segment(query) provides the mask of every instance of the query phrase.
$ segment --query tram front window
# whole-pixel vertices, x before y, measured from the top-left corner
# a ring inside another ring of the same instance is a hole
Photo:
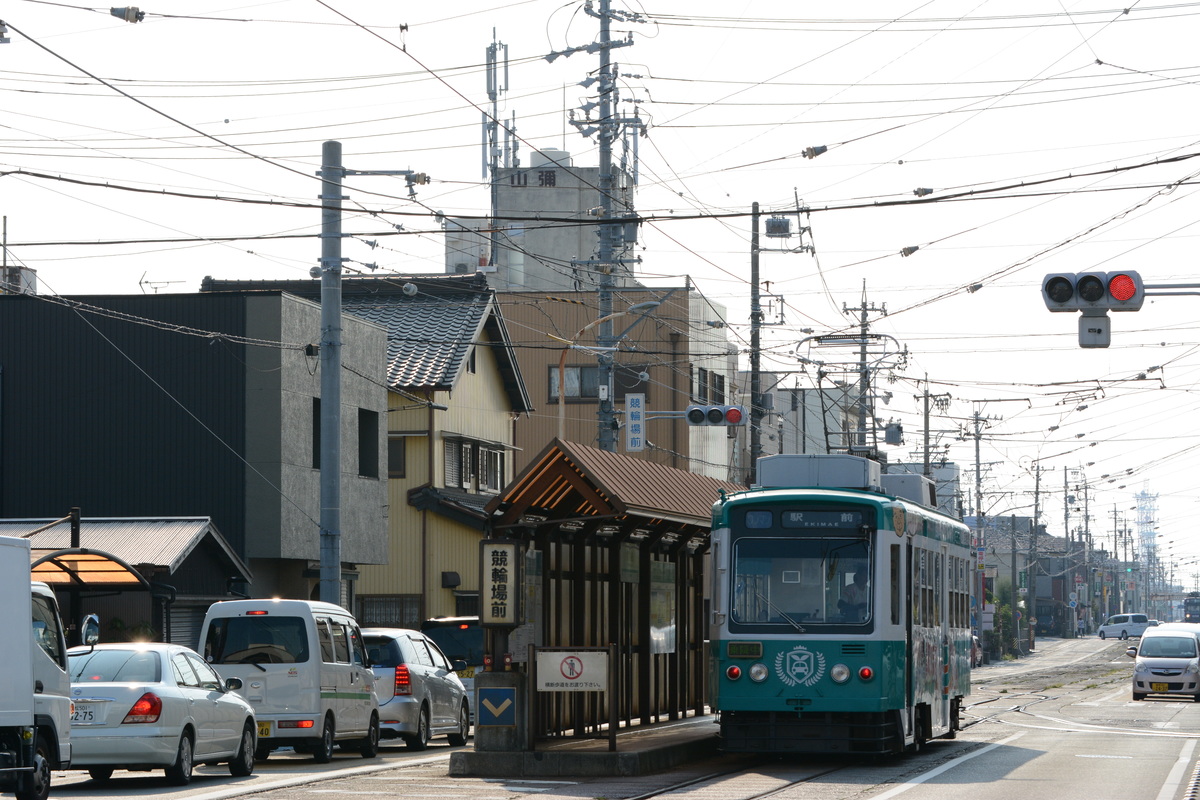
[[[837,537],[792,539],[743,537],[735,543],[733,555],[733,579],[730,621],[736,624],[757,625],[779,625],[785,628],[807,628],[814,625],[860,625],[870,621],[872,609],[870,580],[871,567],[867,540]]]

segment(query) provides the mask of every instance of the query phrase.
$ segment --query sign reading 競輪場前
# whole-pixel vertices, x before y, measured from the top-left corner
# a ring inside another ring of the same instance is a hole
[[[483,594],[480,621],[482,625],[509,626],[519,626],[519,575],[518,542],[486,539],[481,542],[481,586]]]

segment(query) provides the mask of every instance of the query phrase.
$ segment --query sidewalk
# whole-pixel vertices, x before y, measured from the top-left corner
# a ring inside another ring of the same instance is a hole
[[[718,754],[718,727],[712,714],[683,720],[623,728],[617,733],[617,751],[609,751],[609,739],[556,739],[536,742],[534,752],[482,752],[471,750],[456,751],[451,755],[449,775],[456,777],[628,777],[662,772],[688,762],[709,758]]]

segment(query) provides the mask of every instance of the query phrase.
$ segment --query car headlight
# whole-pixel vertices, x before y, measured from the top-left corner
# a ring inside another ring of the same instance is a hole
[[[1143,662],[1139,662],[1135,664],[1135,674],[1144,674],[1150,671],[1147,665]]]
[[[830,676],[833,681],[840,684],[846,682],[850,677],[851,673],[849,667],[844,664],[838,663],[833,666],[830,671]]]
[[[1200,662],[1194,660],[1189,662],[1188,667],[1184,670],[1185,674],[1200,674]]]
[[[748,669],[748,675],[752,681],[760,683],[766,680],[769,675],[769,671],[766,665],[760,662],[756,662]]]

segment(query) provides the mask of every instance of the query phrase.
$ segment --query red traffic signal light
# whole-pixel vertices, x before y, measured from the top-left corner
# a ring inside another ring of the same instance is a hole
[[[689,425],[700,426],[737,426],[745,423],[745,407],[734,405],[706,405],[694,404],[687,407],[685,415]]]
[[[1144,287],[1139,274],[1134,271],[1061,273],[1046,275],[1042,284],[1043,301],[1051,312],[1064,312],[1085,310],[1106,311],[1135,311],[1140,309],[1144,301]]]

